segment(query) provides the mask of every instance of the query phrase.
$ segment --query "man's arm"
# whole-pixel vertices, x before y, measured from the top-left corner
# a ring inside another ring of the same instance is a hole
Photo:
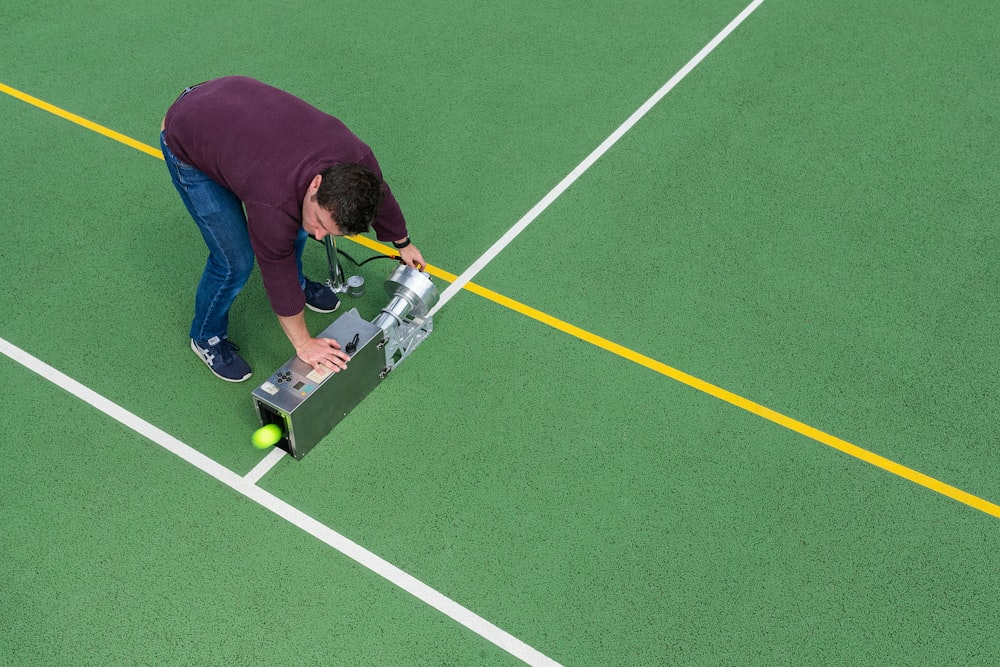
[[[391,241],[399,253],[403,262],[407,265],[422,271],[426,268],[426,262],[419,249],[411,243],[408,235],[405,218],[388,184],[383,181],[383,189],[385,197],[381,205],[377,216],[372,226],[377,239],[384,242]],[[369,162],[364,165],[373,170],[375,174],[381,177],[381,173],[373,155]]]
[[[346,363],[350,357],[340,349],[340,345],[334,339],[320,338],[313,338],[309,333],[305,323],[304,310],[293,316],[277,316],[280,323],[286,335],[292,344],[298,357],[320,372],[337,372],[347,367]]]
[[[426,263],[421,253],[417,247],[411,243],[408,236],[393,243],[399,252],[402,260],[405,264],[419,270],[426,268]],[[398,247],[403,244],[402,248]]]

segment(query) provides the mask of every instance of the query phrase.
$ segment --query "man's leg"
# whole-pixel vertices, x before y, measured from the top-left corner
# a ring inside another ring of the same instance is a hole
[[[250,377],[250,369],[235,351],[239,349],[228,340],[228,316],[232,303],[250,276],[254,261],[242,202],[230,191],[214,182],[205,173],[179,161],[166,144],[161,133],[161,146],[171,178],[185,206],[198,226],[209,250],[207,262],[196,292],[195,313],[190,332],[192,347],[218,376],[229,381],[241,381]]]

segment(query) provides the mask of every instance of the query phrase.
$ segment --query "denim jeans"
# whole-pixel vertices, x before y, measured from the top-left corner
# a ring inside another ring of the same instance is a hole
[[[190,337],[202,342],[216,336],[223,338],[228,336],[229,311],[236,297],[247,281],[253,269],[254,257],[247,228],[247,219],[241,200],[231,191],[215,182],[203,172],[178,160],[167,144],[161,131],[161,147],[170,176],[185,206],[198,226],[209,249],[207,262],[196,291],[195,314],[190,331]],[[295,248],[300,285],[306,285],[302,270],[301,257],[308,236],[303,228],[296,239]]]

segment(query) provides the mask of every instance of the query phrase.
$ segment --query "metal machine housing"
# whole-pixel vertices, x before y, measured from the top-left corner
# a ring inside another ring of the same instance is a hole
[[[346,312],[316,336],[335,340],[348,355],[347,368],[336,372],[319,373],[295,355],[252,392],[253,403],[261,425],[277,424],[284,434],[276,445],[299,461],[314,447],[396,367],[428,336],[432,329],[432,318],[427,314],[438,298],[437,290],[427,277],[415,269],[399,265],[385,282],[386,291],[391,297],[390,302],[372,322],[365,321],[354,308]]]
[[[337,373],[320,374],[296,356],[289,360],[251,394],[261,425],[274,423],[280,426],[285,436],[275,445],[299,460],[335,427],[385,376],[385,356],[382,350],[384,337],[382,330],[361,318],[356,309],[352,309],[339,317],[318,336],[336,340],[344,350],[353,349],[346,368]]]

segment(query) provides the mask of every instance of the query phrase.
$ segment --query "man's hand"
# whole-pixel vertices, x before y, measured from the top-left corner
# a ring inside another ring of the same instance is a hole
[[[309,338],[305,343],[296,348],[297,356],[305,362],[309,364],[317,371],[322,373],[337,372],[347,368],[346,362],[350,359],[349,355],[342,350],[338,342],[332,339],[322,338]]]
[[[426,267],[426,263],[421,253],[417,247],[411,244],[399,250],[398,251],[403,262],[407,265],[422,271]]]
[[[278,320],[300,359],[309,364],[317,371],[322,373],[337,372],[346,368],[346,363],[349,359],[349,355],[342,351],[337,341],[325,338],[314,338],[309,334],[302,311],[292,316],[278,316]]]

